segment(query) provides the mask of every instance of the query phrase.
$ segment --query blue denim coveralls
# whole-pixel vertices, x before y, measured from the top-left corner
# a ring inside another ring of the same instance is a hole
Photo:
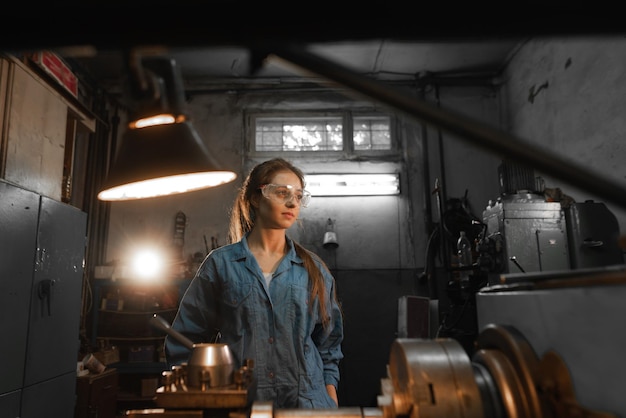
[[[249,390],[251,401],[274,401],[275,408],[333,408],[337,406],[327,393],[325,384],[339,385],[339,363],[342,358],[343,320],[339,306],[330,295],[334,292],[335,280],[327,270],[320,268],[325,280],[327,304],[327,313],[330,317],[330,326],[326,331],[322,328],[317,299],[313,308],[309,311],[309,280],[301,258],[296,254],[293,242],[287,237],[288,252],[278,266],[268,288],[262,272],[244,238],[240,242],[215,249],[206,257],[183,297],[172,327],[196,343],[214,342],[217,331],[221,333],[220,342],[228,345],[233,355],[236,369],[240,367],[245,359],[254,359],[253,380]],[[187,362],[190,351],[176,340],[168,336],[165,343],[168,366]]]

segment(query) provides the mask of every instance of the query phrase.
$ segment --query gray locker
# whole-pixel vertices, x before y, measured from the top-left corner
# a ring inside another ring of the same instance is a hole
[[[39,195],[4,182],[0,182],[0,325],[6,336],[10,336],[11,344],[0,344],[0,358],[11,361],[4,361],[3,377],[0,381],[0,395],[21,389],[23,385],[23,377],[28,333],[29,310],[31,294],[34,257],[39,206]],[[3,401],[11,397],[7,395]]]
[[[12,343],[0,345],[0,356],[11,361],[4,362],[8,371],[0,381],[0,418],[8,417],[37,418],[44,416],[72,417],[74,413],[76,368],[79,345],[79,329],[86,235],[87,214],[74,207],[0,181],[0,287],[0,323],[9,333]],[[15,404],[19,399],[20,415],[14,414]]]

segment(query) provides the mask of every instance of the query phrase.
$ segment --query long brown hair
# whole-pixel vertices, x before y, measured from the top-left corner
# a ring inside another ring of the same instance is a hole
[[[251,203],[255,193],[260,193],[260,187],[264,184],[270,183],[277,172],[290,171],[297,175],[304,189],[305,186],[304,172],[283,158],[275,158],[259,164],[254,167],[244,181],[232,209],[229,230],[229,238],[231,243],[240,241],[254,226],[256,214],[254,207]],[[309,277],[310,295],[309,307],[312,308],[315,297],[319,300],[320,314],[324,328],[329,325],[330,319],[326,312],[327,306],[327,301],[325,297],[326,288],[322,274],[314,260],[317,260],[327,271],[328,268],[321,258],[294,241],[296,254],[301,257]],[[331,298],[336,299],[336,293],[334,288]]]

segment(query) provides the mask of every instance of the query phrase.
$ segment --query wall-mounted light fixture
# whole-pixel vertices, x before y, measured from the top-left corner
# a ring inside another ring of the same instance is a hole
[[[335,249],[339,246],[336,233],[334,229],[335,221],[329,218],[326,225],[326,231],[324,235],[323,242],[323,247],[327,249]]]
[[[400,193],[400,188],[399,173],[385,173],[383,174],[377,173],[375,174],[308,174],[305,179],[307,188],[313,196],[355,196],[359,195],[363,196],[374,195],[396,195]]]
[[[114,201],[140,199],[182,193],[216,186],[233,181],[237,175],[232,171],[221,169],[218,163],[211,157],[185,111],[183,82],[179,67],[173,59],[160,55],[143,56],[135,50],[129,56],[131,98],[136,108],[131,110],[129,122],[102,191],[98,195],[99,200]]]

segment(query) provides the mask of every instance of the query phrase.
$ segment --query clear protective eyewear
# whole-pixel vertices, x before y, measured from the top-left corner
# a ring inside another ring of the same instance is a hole
[[[307,207],[308,203],[310,202],[311,196],[310,192],[300,189],[296,189],[291,185],[270,184],[266,184],[260,187],[260,188],[264,197],[275,202],[286,204],[288,202],[293,201],[303,207]]]

